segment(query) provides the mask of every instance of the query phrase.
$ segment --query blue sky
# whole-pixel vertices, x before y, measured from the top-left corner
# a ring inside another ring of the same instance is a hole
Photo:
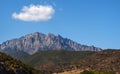
[[[62,36],[66,38],[70,38],[70,39],[79,43],[88,45],[92,45],[103,48],[120,48],[120,0],[11,0],[5,1],[7,0],[1,0],[0,3],[0,36],[0,43],[5,42],[3,41],[9,40],[14,38],[18,38],[25,35],[30,33],[39,32],[47,34],[48,33],[52,33],[56,35],[60,34]],[[23,13],[22,8],[23,10],[25,6],[29,9],[31,5],[36,6],[48,6],[52,8],[51,11],[54,10],[54,12],[46,11],[44,12],[50,12],[48,13],[40,13],[40,15],[34,18],[36,18],[44,14],[48,14],[48,16],[45,15],[44,17],[46,17],[50,16],[51,18],[43,20],[39,19],[37,21],[33,18],[31,22],[30,18],[25,18],[30,21],[23,20],[25,16],[23,14],[21,19],[18,14]],[[13,14],[16,13],[16,17],[14,16],[13,18]]]

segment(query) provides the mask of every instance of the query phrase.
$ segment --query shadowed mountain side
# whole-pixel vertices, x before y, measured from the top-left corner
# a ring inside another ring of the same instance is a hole
[[[22,51],[19,51],[9,54],[10,55],[14,58],[18,60],[22,60],[21,61],[25,59],[23,58],[29,57],[27,56],[31,56],[25,52]]]

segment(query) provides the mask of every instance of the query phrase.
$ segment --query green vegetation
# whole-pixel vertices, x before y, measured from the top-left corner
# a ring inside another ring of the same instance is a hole
[[[41,51],[28,57],[23,60],[23,62],[24,62],[29,65],[34,66],[35,66],[48,63],[50,62],[59,63],[75,63],[75,61],[77,61],[91,55],[95,53],[96,52],[86,51],[73,51],[59,50],[49,50],[47,51]]]
[[[105,72],[93,71],[88,71],[86,70],[81,73],[79,74],[115,74],[115,72]]]
[[[69,69],[69,70],[73,68],[74,68],[74,66],[75,62],[80,60],[81,59],[82,59],[95,53],[96,52],[84,51],[73,51],[59,50],[48,50],[46,51],[41,51],[26,58],[23,62],[40,70],[50,71],[55,72],[61,72],[67,69]]]

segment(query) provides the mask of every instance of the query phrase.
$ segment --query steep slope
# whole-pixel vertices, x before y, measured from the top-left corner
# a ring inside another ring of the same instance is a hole
[[[29,67],[21,62],[14,59],[7,55],[3,53],[0,53],[0,74],[43,74],[42,72],[40,73],[40,71],[38,71],[30,67]]]
[[[83,69],[87,69],[101,71],[111,71],[120,72],[120,50],[105,50],[103,51],[102,51],[92,55],[93,56],[90,56],[84,59],[79,61],[77,65],[78,68]]]
[[[101,49],[93,46],[82,45],[75,42],[69,39],[65,38],[64,38],[61,36],[60,35],[56,36],[52,34],[49,33],[48,35],[43,34],[38,32],[34,32],[36,33],[26,35],[26,36],[21,37],[17,39],[9,40],[5,42],[3,42],[0,46],[0,51],[3,52],[7,53],[8,54],[13,53],[19,51],[23,51],[29,54],[33,54],[39,51],[44,50],[54,50],[63,49],[71,51],[101,51]]]
[[[34,67],[39,70],[42,70],[50,72],[51,70],[51,72],[55,72],[64,71],[65,68],[66,70],[69,66],[70,68],[70,65],[74,64],[76,61],[80,61],[79,60],[91,55],[97,52],[87,51],[72,51],[58,50],[50,50],[48,51],[41,51],[28,57],[24,60],[25,63]]]

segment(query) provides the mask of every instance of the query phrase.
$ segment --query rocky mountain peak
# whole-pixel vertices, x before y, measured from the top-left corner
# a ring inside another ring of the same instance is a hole
[[[3,42],[0,46],[1,50],[0,48],[0,51],[7,53],[10,53],[15,52],[19,50],[23,51],[29,54],[33,54],[39,51],[44,50],[42,51],[47,50],[55,50],[62,49],[72,51],[70,50],[75,51],[99,51],[102,49],[92,46],[90,46],[78,44],[78,43],[66,38],[61,37],[63,36],[57,35],[57,36],[51,33],[47,34],[47,35],[42,33],[36,32],[35,33],[29,34],[24,36],[17,39],[9,40],[5,42]]]

